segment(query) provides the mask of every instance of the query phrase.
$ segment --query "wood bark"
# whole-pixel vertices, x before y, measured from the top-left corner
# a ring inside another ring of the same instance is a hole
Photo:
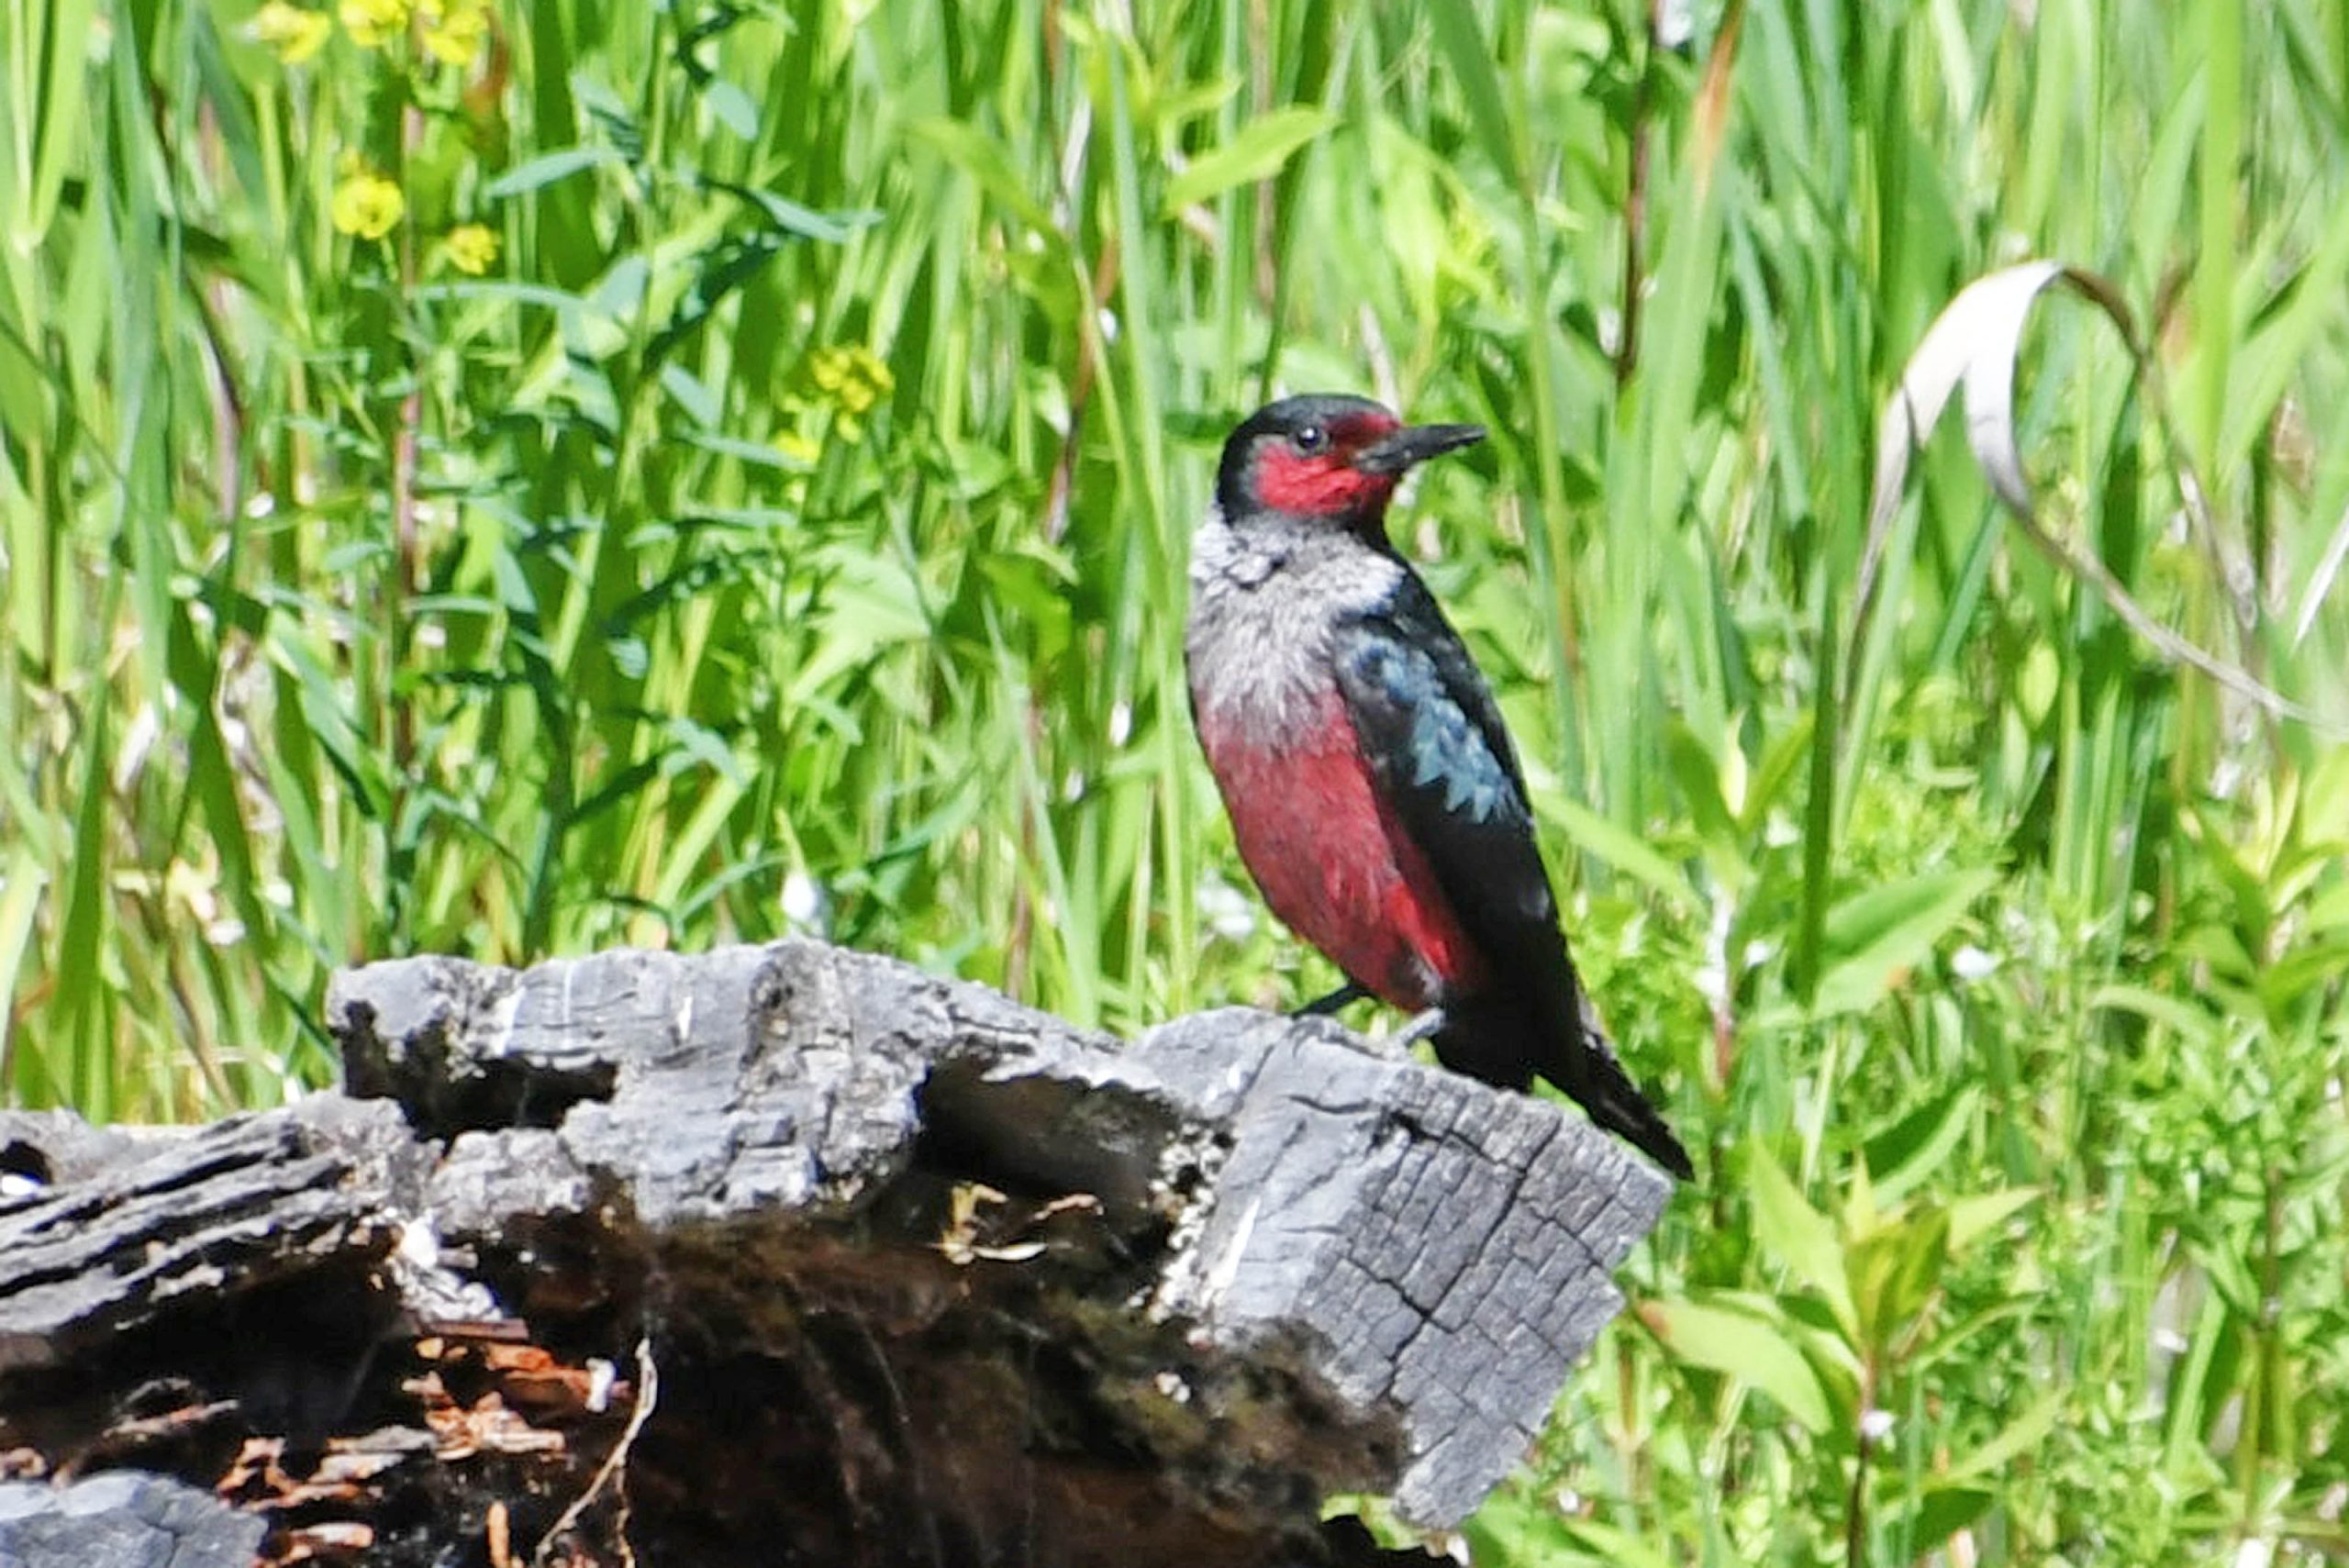
[[[132,1469],[182,1477],[269,1525],[263,1559],[387,1562],[1336,1562],[1374,1558],[1360,1536],[1316,1527],[1326,1496],[1390,1492],[1404,1517],[1439,1527],[1462,1518],[1520,1458],[1593,1335],[1621,1303],[1609,1274],[1663,1206],[1667,1180],[1570,1110],[1389,1056],[1333,1023],[1230,1009],[1177,1019],[1125,1044],[888,960],[790,940],[693,957],[624,951],[516,972],[440,958],[378,963],[339,976],[328,1001],[347,1090],[200,1129],[120,1132],[55,1115],[0,1114],[0,1473],[61,1481]],[[24,1547],[21,1497],[0,1492],[0,1563]]]

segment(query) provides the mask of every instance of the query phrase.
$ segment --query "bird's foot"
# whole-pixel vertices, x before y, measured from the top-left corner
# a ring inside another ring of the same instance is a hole
[[[1399,1029],[1393,1032],[1388,1038],[1399,1049],[1405,1049],[1429,1039],[1442,1029],[1448,1020],[1445,1010],[1439,1006],[1423,1010]]]
[[[1316,1017],[1330,1016],[1357,1001],[1368,999],[1371,994],[1361,985],[1350,982],[1296,1009],[1291,1017]]]

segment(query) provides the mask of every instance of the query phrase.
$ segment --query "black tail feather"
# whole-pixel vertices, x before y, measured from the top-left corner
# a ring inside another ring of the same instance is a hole
[[[1444,1024],[1432,1039],[1436,1056],[1446,1067],[1497,1086],[1524,1090],[1536,1074],[1556,1085],[1584,1107],[1597,1126],[1622,1138],[1680,1180],[1693,1180],[1695,1171],[1685,1147],[1620,1064],[1606,1034],[1585,1005],[1570,1025],[1528,1018],[1520,1008],[1453,1004],[1446,1008]]]

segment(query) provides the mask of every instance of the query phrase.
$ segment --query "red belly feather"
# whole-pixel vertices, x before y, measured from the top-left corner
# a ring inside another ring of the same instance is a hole
[[[1287,745],[1253,746],[1203,724],[1205,749],[1230,810],[1242,857],[1275,915],[1337,962],[1350,978],[1394,1006],[1417,1010],[1476,984],[1483,967],[1425,857],[1380,795],[1353,727],[1333,697],[1307,733]]]

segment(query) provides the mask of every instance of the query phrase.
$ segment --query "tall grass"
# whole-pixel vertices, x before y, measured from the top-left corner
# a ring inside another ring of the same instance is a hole
[[[1226,424],[1275,388],[1364,387],[1496,439],[1427,477],[1404,537],[1502,689],[1599,996],[1704,1167],[1634,1272],[1640,1309],[1610,1332],[1529,1470],[1470,1532],[1497,1560],[1731,1562],[2208,1560],[2242,1543],[2344,1551],[2343,984],[2349,969],[2349,597],[2348,311],[2349,13],[2332,0],[2135,7],[2077,0],[1702,5],[1687,39],[1658,36],[1675,6],[1237,5],[500,6],[488,36],[431,52],[454,0],[368,46],[337,22],[314,58],[284,61],[286,13],[177,0],[43,0],[0,17],[0,549],[7,616],[0,727],[27,763],[0,773],[0,1095],[113,1118],[192,1117],[275,1099],[329,1073],[313,1019],[333,966],[416,950],[515,962],[625,941],[696,948],[812,927],[1124,1029],[1219,999],[1294,999],[1330,977],[1253,909],[1188,732],[1178,652],[1186,537]],[[1854,617],[1876,409],[1928,323],[1969,277],[2031,253],[2108,275],[2148,327],[2157,386],[2088,317],[2053,311],[2030,337],[2018,406],[2047,523],[2171,628],[2321,716],[2278,722],[2160,656],[2002,517],[1958,442],[1930,447],[1890,534],[1876,616]],[[402,196],[381,233],[350,205],[371,177]]]

